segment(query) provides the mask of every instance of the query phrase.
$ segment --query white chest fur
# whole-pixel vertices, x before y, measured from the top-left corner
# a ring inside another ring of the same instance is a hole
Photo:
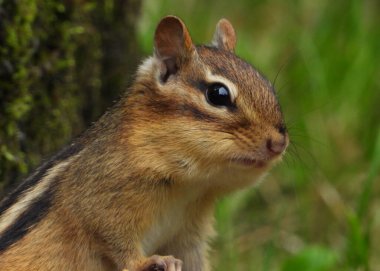
[[[158,249],[166,245],[167,243],[172,241],[175,236],[180,230],[184,226],[186,215],[186,210],[188,202],[181,202],[172,205],[168,207],[165,211],[158,215],[156,220],[151,227],[151,228],[146,231],[143,238],[142,245],[143,250],[146,256],[154,255]]]

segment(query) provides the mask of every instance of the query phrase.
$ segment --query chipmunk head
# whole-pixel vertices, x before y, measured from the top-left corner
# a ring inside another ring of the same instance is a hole
[[[141,147],[140,151],[151,157],[151,161],[156,160],[157,168],[164,167],[174,174],[200,175],[211,174],[215,172],[244,172],[247,176],[264,172],[273,162],[282,156],[288,144],[288,137],[280,107],[272,85],[249,64],[234,54],[236,39],[235,32],[231,24],[225,19],[220,20],[217,25],[212,44],[195,46],[184,23],[177,17],[169,16],[162,19],[156,29],[154,40],[154,56],[145,61],[139,69],[133,95],[129,99],[135,121],[131,143]]]

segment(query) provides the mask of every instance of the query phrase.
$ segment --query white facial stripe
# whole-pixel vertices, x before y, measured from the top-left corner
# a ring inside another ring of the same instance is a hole
[[[232,97],[232,102],[234,102],[238,96],[238,89],[235,85],[235,84],[231,82],[231,81],[224,77],[219,75],[215,75],[211,73],[211,71],[207,69],[206,74],[206,81],[209,83],[216,83],[218,82],[224,84],[230,91],[230,93]]]
[[[69,163],[71,159],[67,161],[59,163],[52,168],[47,171],[47,175],[41,180],[33,187],[29,190],[25,191],[21,198],[4,213],[0,218],[0,234],[10,226],[17,221],[20,215],[26,211],[29,206],[31,202],[39,197],[48,190],[50,184],[54,177],[58,175]]]

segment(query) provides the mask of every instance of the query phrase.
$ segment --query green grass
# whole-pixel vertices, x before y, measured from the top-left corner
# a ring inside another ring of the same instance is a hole
[[[276,78],[276,86],[290,132],[292,144],[282,164],[275,168],[266,180],[257,188],[241,192],[221,200],[216,212],[218,236],[213,245],[212,262],[216,270],[285,270],[380,270],[380,230],[380,111],[380,6],[376,1],[342,0],[332,1],[294,0],[290,1],[270,0],[201,1],[145,0],[139,29],[140,43],[148,55],[152,49],[152,35],[157,22],[162,16],[170,14],[178,15],[186,22],[196,43],[207,43],[211,39],[216,22],[222,17],[228,18],[234,24],[238,37],[237,54],[251,62],[272,81]]]

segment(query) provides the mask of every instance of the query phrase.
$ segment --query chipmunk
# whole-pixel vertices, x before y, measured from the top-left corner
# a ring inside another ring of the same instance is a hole
[[[272,85],[249,64],[234,54],[236,39],[234,28],[227,19],[221,19],[217,25],[212,44],[195,46],[184,23],[176,16],[167,16],[160,21],[155,31],[153,56],[144,61],[138,69],[134,83],[117,104],[77,140],[41,166],[6,198],[0,204],[0,267],[1,271],[68,270],[88,271],[113,270],[144,271],[208,271],[208,240],[213,234],[213,212],[216,199],[231,192],[256,183],[283,154],[289,141],[280,107]]]

